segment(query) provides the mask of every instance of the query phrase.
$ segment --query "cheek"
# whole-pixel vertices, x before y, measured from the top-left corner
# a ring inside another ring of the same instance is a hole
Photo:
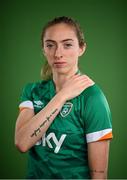
[[[69,51],[66,57],[70,59],[72,61],[77,61],[78,57],[78,53],[79,52],[75,51],[71,50],[73,51]]]
[[[50,53],[46,51],[45,52],[45,57],[49,64],[52,64],[53,58],[52,57],[52,53],[50,51]]]

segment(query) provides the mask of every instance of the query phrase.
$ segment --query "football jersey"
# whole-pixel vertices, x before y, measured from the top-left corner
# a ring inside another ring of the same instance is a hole
[[[89,179],[90,177],[88,162],[87,145],[89,143],[106,139],[112,139],[111,113],[106,99],[102,91],[98,85],[94,84],[93,86],[89,87],[83,91],[80,95],[66,102],[63,106],[61,110],[52,123],[48,129],[39,141],[29,150],[28,163],[28,169],[27,178],[30,179],[80,179]],[[29,108],[33,109],[36,114],[44,108],[56,94],[55,85],[52,79],[51,80],[32,83],[27,84],[24,88],[21,97],[21,101],[19,107],[22,111],[23,108]]]

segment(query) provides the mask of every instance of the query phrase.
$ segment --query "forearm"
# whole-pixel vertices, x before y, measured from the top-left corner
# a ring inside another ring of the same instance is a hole
[[[104,140],[104,141],[95,142],[91,143],[88,144],[88,155],[89,165],[91,177],[91,179],[107,179],[108,162],[109,146],[109,142],[108,140]]]
[[[16,134],[16,139],[18,146],[19,149],[23,152],[25,152],[31,148],[43,135],[47,130],[53,121],[60,111],[65,102],[65,100],[59,92],[58,94],[54,96],[54,97],[48,104],[48,105],[32,118],[19,129]]]
[[[107,179],[107,170],[98,170],[94,169],[90,171],[91,179]]]

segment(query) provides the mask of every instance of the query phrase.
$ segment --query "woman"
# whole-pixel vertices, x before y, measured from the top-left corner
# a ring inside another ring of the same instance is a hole
[[[45,76],[45,80],[39,82],[26,85],[22,92],[21,101],[19,106],[21,111],[17,119],[15,134],[15,143],[17,147],[21,152],[25,152],[29,151],[28,171],[27,178],[31,179],[35,179],[39,178],[44,179],[78,179],[99,178],[103,179],[107,178],[108,159],[109,145],[109,141],[112,137],[112,131],[110,110],[108,104],[104,95],[100,88],[87,76],[80,73],[78,66],[78,59],[85,52],[86,46],[82,32],[77,22],[68,17],[58,17],[47,23],[43,30],[41,39],[43,52],[47,60],[47,65],[43,68],[43,73]]]

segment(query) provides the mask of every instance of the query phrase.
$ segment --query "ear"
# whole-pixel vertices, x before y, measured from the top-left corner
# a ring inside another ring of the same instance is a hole
[[[79,47],[79,57],[83,55],[86,49],[86,43],[83,45],[85,46]]]

